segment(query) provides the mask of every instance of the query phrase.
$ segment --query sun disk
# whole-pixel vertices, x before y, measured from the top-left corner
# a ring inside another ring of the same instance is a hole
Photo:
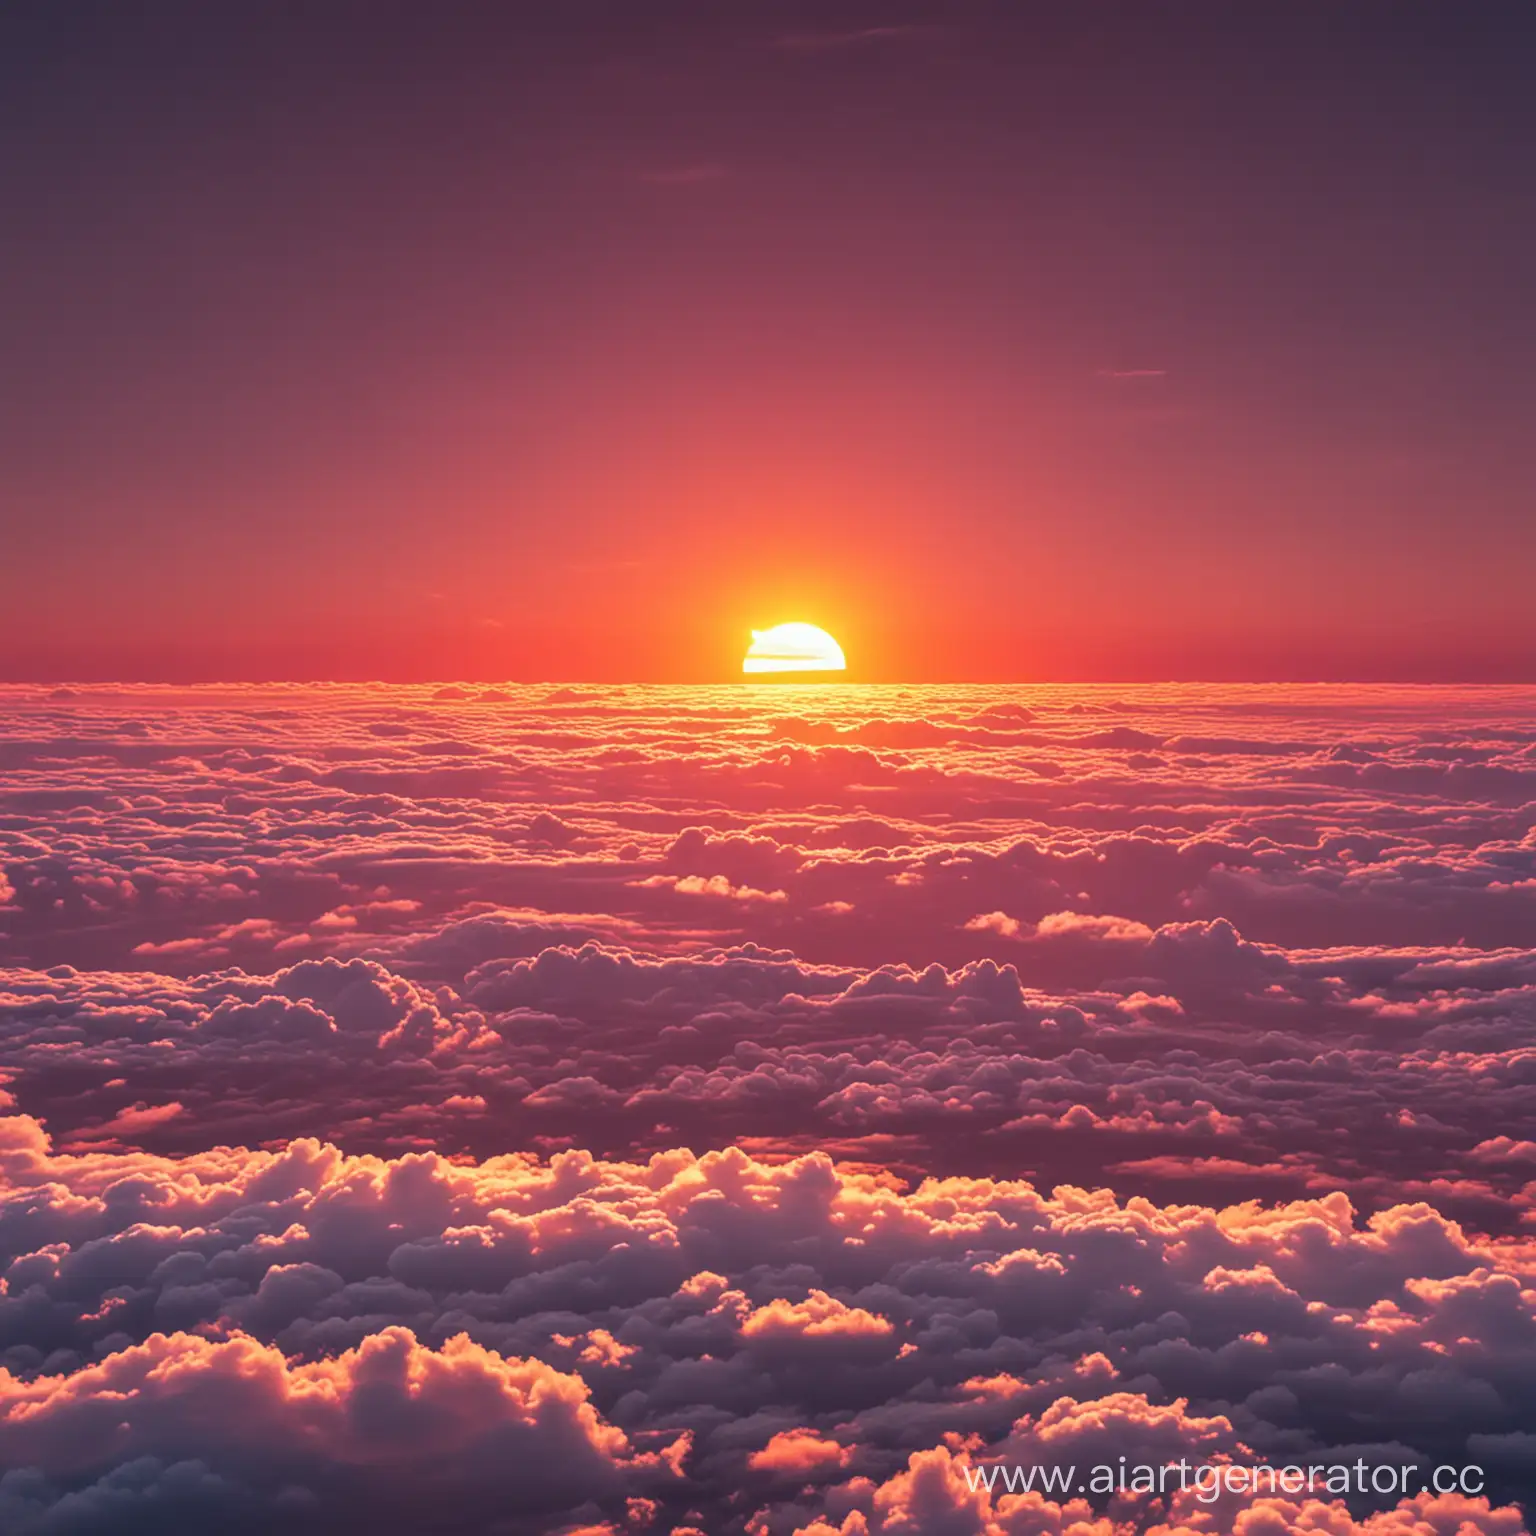
[[[743,672],[749,674],[842,671],[846,669],[846,661],[840,645],[828,632],[814,625],[794,622],[778,625],[763,631],[753,631],[753,638],[743,662]]]

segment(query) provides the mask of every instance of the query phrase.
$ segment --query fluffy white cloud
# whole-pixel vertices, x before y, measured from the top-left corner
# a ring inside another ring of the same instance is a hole
[[[1520,692],[1295,695],[1284,690],[868,692],[821,714],[800,695],[651,691],[345,689],[122,690],[55,699],[0,694],[0,1465],[0,1528],[25,1532],[331,1529],[362,1510],[371,1528],[752,1533],[1189,1533],[1513,1536],[1519,1513],[1453,1497],[1380,1510],[1260,1499],[1142,1509],[978,1491],[964,1469],[1017,1458],[1195,1455],[1481,1461],[1496,1505],[1531,1489],[1536,1337],[1530,1089],[1536,1080],[1536,718]]]

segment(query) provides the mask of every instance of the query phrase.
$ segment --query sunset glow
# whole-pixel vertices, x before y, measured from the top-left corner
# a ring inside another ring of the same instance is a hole
[[[846,659],[838,642],[826,631],[812,624],[792,622],[778,625],[763,631],[753,631],[753,639],[742,664],[744,673],[752,674],[842,671],[846,669]]]
[[[1536,1494],[1536,550],[1536,304],[1536,5],[802,0],[233,4],[0,3],[0,572],[0,1536],[1531,1536]]]

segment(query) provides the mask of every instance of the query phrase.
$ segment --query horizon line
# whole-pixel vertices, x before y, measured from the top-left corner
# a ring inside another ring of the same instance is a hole
[[[90,675],[0,676],[0,688],[86,689],[112,687],[231,687],[376,686],[405,688],[450,687],[749,687],[753,688],[808,687],[1150,687],[1173,686],[1248,687],[1275,686],[1536,687],[1536,672],[1505,676],[1452,674],[1425,676],[1378,674],[1343,675],[1273,674],[1243,677],[1178,674],[1151,676],[1099,676],[1041,675],[1022,677],[859,678],[836,672],[730,674],[714,678],[692,677],[547,676],[518,678],[469,674],[416,677],[274,674],[120,676]]]

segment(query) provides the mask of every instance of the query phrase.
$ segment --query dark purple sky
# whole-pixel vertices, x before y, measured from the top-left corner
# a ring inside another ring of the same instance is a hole
[[[753,627],[808,619],[840,636],[855,674],[870,677],[1535,677],[1536,300],[1536,13],[1527,4],[802,5],[53,4],[0,10],[0,503],[6,574],[0,671],[12,677],[417,676],[698,678],[730,674]]]

